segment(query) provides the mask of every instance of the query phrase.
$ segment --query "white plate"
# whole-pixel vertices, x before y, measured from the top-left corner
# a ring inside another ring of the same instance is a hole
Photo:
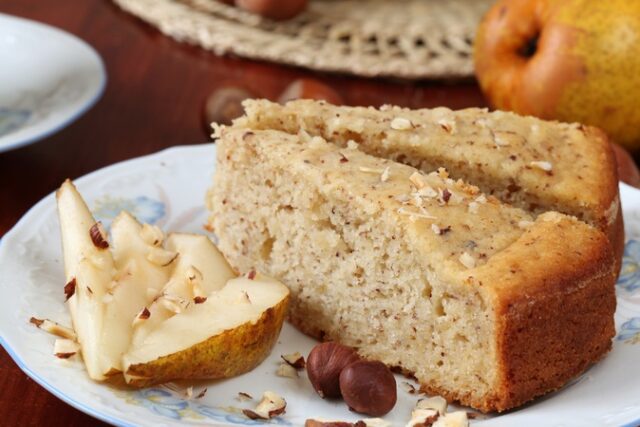
[[[39,140],[61,129],[79,117],[93,105],[103,92],[106,76],[103,64],[99,56],[87,43],[68,33],[44,24],[0,13],[0,152],[16,148]]]
[[[210,424],[225,425],[258,424],[233,411],[229,407],[249,407],[253,403],[234,400],[237,392],[247,392],[258,399],[263,391],[270,389],[284,396],[288,403],[286,414],[271,423],[287,425],[302,425],[307,416],[356,421],[359,417],[347,410],[345,403],[324,401],[316,396],[303,373],[297,380],[274,376],[280,355],[296,351],[307,354],[315,342],[286,324],[276,347],[269,358],[254,371],[233,379],[194,383],[194,396],[205,387],[209,389],[202,399],[186,399],[183,394],[159,387],[138,391],[121,390],[89,381],[79,360],[65,361],[52,356],[53,338],[27,322],[32,315],[71,324],[63,302],[63,274],[61,247],[53,193],[32,208],[4,238],[0,247],[0,334],[2,344],[22,370],[48,390],[66,402],[95,417],[116,425],[160,426]],[[640,240],[630,240],[627,244],[622,276],[618,284],[617,334],[612,352],[602,361],[562,390],[515,411],[483,420],[476,420],[472,424],[485,427],[506,426],[637,426],[640,419]],[[107,224],[123,208],[130,210],[143,221],[155,223],[167,230],[202,232],[206,214],[202,204],[214,166],[214,145],[208,144],[175,148],[108,167],[77,180],[77,185],[98,218]],[[622,196],[629,237],[640,239],[640,192],[622,184]],[[403,386],[404,378],[398,377],[399,403],[386,418],[398,426],[404,425],[418,397],[407,393]]]

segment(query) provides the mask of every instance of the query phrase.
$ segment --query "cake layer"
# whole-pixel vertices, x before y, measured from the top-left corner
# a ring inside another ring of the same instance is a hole
[[[410,165],[428,172],[444,166],[453,178],[461,178],[505,202],[537,214],[552,210],[575,216],[600,229],[608,235],[614,249],[619,268],[624,244],[624,233],[619,200],[615,160],[607,137],[598,129],[581,125],[546,121],[500,111],[492,112],[477,108],[455,111],[444,108],[412,110],[386,106],[381,109],[357,107],[340,107],[316,101],[300,100],[281,105],[262,100],[249,100],[245,102],[246,115],[237,121],[238,126],[256,129],[272,129],[294,134],[303,131],[312,136],[319,136],[344,146],[350,141],[358,145],[362,151]]]
[[[292,290],[291,321],[305,332],[322,339],[334,339],[357,348],[362,355],[399,368],[415,376],[423,388],[485,411],[509,409],[557,388],[604,355],[611,345],[615,304],[613,259],[607,238],[602,232],[576,219],[551,211],[535,218],[530,212],[504,204],[463,181],[450,179],[443,169],[425,175],[412,167],[325,142],[322,138],[288,134],[280,131],[247,129],[237,125],[222,130],[218,143],[217,170],[206,204],[212,212],[210,224],[219,238],[219,247],[234,267],[240,270],[256,268],[280,279]]]

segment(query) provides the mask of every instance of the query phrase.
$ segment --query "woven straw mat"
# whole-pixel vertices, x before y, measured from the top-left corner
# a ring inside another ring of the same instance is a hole
[[[492,0],[312,0],[305,12],[288,21],[275,22],[213,0],[113,0],[123,9],[142,19],[177,40],[199,45],[220,55],[230,53],[245,57],[299,66],[317,70],[348,73],[365,76],[382,76],[408,79],[469,77],[473,74],[472,43],[477,25],[483,14],[491,6]]]

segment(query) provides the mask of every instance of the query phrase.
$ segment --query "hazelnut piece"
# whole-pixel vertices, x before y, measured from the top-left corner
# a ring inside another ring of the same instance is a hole
[[[378,361],[358,361],[344,368],[340,375],[339,383],[341,392],[345,401],[351,410],[372,416],[382,416],[389,412],[395,406],[397,399],[396,381],[392,373],[386,365]]]
[[[359,357],[353,348],[333,342],[326,342],[315,346],[309,354],[307,361],[307,372],[309,379],[317,393],[323,398],[337,398],[341,396],[339,381],[340,375],[343,369],[350,364],[359,360]]]
[[[242,411],[248,418],[255,420],[267,420],[285,413],[286,405],[286,400],[275,393],[270,391],[264,391],[262,399],[254,410],[246,409]]]
[[[106,233],[101,223],[102,222],[96,222],[89,230],[90,237],[94,245],[99,249],[105,249],[109,247],[109,244],[106,237]]]

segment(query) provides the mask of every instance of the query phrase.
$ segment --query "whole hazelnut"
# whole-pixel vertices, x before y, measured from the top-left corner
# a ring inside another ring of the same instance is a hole
[[[339,380],[341,372],[346,366],[359,360],[359,357],[353,348],[333,342],[326,342],[315,346],[311,351],[307,359],[307,372],[309,379],[317,393],[323,398],[337,398],[341,396]]]
[[[618,174],[619,180],[624,182],[629,185],[640,188],[640,172],[633,158],[625,148],[617,144],[612,143],[613,150],[615,155],[618,169]]]
[[[358,361],[344,368],[340,375],[340,389],[344,399],[350,409],[356,412],[376,417],[384,415],[393,409],[397,400],[396,382],[394,376],[386,365],[378,361]]]
[[[307,6],[308,0],[236,0],[235,2],[236,6],[249,12],[258,14],[274,20],[286,20],[292,18],[302,12]]]
[[[209,95],[205,103],[203,114],[206,128],[210,131],[210,124],[215,122],[219,124],[230,125],[233,120],[243,115],[244,111],[241,103],[246,99],[254,97],[252,93],[246,89],[238,86],[229,86],[220,87]]]
[[[340,105],[344,104],[343,98],[336,90],[324,83],[314,79],[306,78],[302,78],[294,81],[287,86],[279,97],[278,102],[282,104],[292,100],[301,99],[323,100],[334,105]]]

